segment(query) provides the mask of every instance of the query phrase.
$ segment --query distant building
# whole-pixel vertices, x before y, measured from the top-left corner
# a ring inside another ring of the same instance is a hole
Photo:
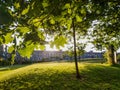
[[[74,58],[74,56],[70,56],[66,53],[64,52],[66,51],[45,51],[35,50],[31,56],[30,60],[35,61],[47,61],[60,60],[73,60]],[[77,57],[82,59],[91,58],[103,58],[103,53],[90,51],[91,52],[86,52],[82,55]]]
[[[7,45],[3,44],[0,46],[0,57],[4,59],[8,59],[6,58],[9,57],[7,50]]]
[[[28,61],[34,62],[45,61],[52,61],[57,60],[55,61],[64,60],[73,60],[74,58],[74,56],[70,56],[64,51],[58,50],[60,51],[48,51],[34,50],[32,55],[31,56],[29,60],[27,57],[22,57],[17,51],[16,54],[15,61],[18,63],[22,63]],[[90,51],[91,52],[86,52],[82,55],[81,56],[77,56],[79,60],[80,57],[80,59],[93,58],[103,58],[103,53]],[[4,58],[4,60],[7,60],[10,56],[11,58],[11,54],[7,52],[7,46],[5,45],[1,45],[0,48],[0,57]]]
[[[4,47],[2,44],[0,47],[0,57],[3,57]]]
[[[64,52],[62,51],[45,51],[35,50],[31,56],[30,60],[35,61],[44,61],[55,60],[59,60],[63,59]]]
[[[89,51],[91,52],[86,52],[81,56],[80,57],[81,59],[88,58],[103,58],[103,51],[102,53],[98,52]]]

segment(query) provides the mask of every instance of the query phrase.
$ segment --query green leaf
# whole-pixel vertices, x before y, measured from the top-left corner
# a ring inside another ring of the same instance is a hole
[[[52,47],[56,46],[59,50],[61,45],[63,47],[67,42],[67,41],[66,37],[62,36],[57,36],[53,39],[55,40],[50,43],[50,47],[54,48]]]
[[[51,19],[50,22],[51,24],[55,24],[55,23],[54,19]]]
[[[68,19],[70,20],[67,20],[67,29],[70,30],[71,29],[72,19]]]
[[[68,13],[71,14],[72,13],[71,9],[68,9]]]
[[[39,28],[43,28],[43,25],[42,27],[41,22],[36,22],[38,23],[34,23],[34,26]]]
[[[69,14],[65,11],[64,11],[60,14],[63,16],[67,14]]]
[[[49,6],[50,5],[46,2],[43,2],[42,4],[44,8]]]
[[[20,55],[25,57],[25,56],[29,58],[30,58],[33,51],[35,47],[36,46],[32,43],[28,42],[26,43],[26,47],[19,50],[17,51],[21,54]]]
[[[76,16],[76,21],[78,22],[82,22],[82,17],[81,17],[77,15]]]
[[[98,10],[97,9],[96,14],[100,14],[100,10]]]
[[[38,31],[38,35],[40,39],[44,40],[45,39],[44,35],[45,34],[40,31]]]
[[[12,42],[14,38],[12,38],[12,33],[6,33],[8,34],[4,36],[5,42],[6,44]]]
[[[86,14],[86,13],[85,9],[82,8],[80,12],[82,13],[80,14]]]
[[[70,8],[70,3],[66,3],[64,7],[66,8]]]
[[[19,3],[15,3],[14,5],[16,8],[16,9],[20,8],[20,4]]]
[[[26,9],[23,10],[21,14],[23,15],[27,14],[30,8],[29,4]]]
[[[9,47],[8,50],[9,53],[12,53],[14,49],[14,46],[13,45]]]
[[[32,24],[33,22],[34,26],[38,27],[40,24],[40,19],[36,18],[34,20],[33,18]]]
[[[31,30],[27,27],[19,27],[18,26],[17,31],[23,34],[25,34],[29,32]]]
[[[39,49],[42,50],[46,49],[45,48],[45,46],[43,45],[39,45]]]

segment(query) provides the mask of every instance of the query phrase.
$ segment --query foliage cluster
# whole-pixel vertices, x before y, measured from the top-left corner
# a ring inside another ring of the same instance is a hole
[[[52,47],[57,46],[55,47],[60,48],[60,46],[64,46],[64,44],[67,44],[69,38],[74,37],[74,41],[76,41],[75,34],[79,35],[78,39],[89,34],[93,38],[92,41],[95,45],[96,46],[100,46],[100,45],[109,50],[109,61],[114,63],[113,51],[115,51],[119,48],[120,42],[120,26],[119,17],[120,11],[120,7],[119,0],[112,0],[114,1],[105,0],[101,1],[101,0],[94,1],[96,0],[66,0],[68,1],[62,0],[53,1],[49,0],[40,0],[42,1],[36,0],[8,0],[10,1],[4,0],[0,0],[0,9],[1,7],[0,14],[0,44],[5,44],[12,43],[12,46],[9,48],[9,52],[13,54],[17,51],[23,56],[28,56],[29,58],[35,48],[38,49],[45,49],[44,44],[49,43]],[[53,37],[53,40],[46,42],[46,38],[48,34],[49,35]],[[74,42],[74,49],[76,49],[76,42]],[[19,43],[18,43],[17,39],[21,39]],[[89,28],[93,28],[90,32]]]
[[[10,61],[6,60],[0,60],[0,66],[5,66],[10,65]]]
[[[0,58],[0,66],[7,66],[11,65],[11,59],[9,57],[8,59]]]

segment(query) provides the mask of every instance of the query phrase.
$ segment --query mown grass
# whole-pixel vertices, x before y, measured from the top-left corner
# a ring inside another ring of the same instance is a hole
[[[43,63],[28,65],[20,65],[9,67],[7,67],[8,69],[1,70],[0,73],[0,90],[120,90],[120,67],[119,65],[114,67],[106,64],[94,63],[79,63],[79,68],[81,76],[82,74],[82,79],[76,79],[75,74],[75,66],[73,62],[63,62],[59,63],[55,62],[54,63],[50,62],[52,63]]]

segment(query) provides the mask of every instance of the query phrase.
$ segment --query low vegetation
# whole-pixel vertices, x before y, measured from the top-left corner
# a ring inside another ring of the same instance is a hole
[[[75,66],[73,62],[63,62],[59,63],[55,62],[51,62],[47,63],[42,63],[27,65],[18,65],[7,67],[0,67],[0,90],[119,90],[120,88],[120,83],[119,85],[120,77],[120,66],[110,66],[106,64],[96,63],[79,63],[79,68],[81,76],[82,74],[82,79],[76,79],[75,74]]]

